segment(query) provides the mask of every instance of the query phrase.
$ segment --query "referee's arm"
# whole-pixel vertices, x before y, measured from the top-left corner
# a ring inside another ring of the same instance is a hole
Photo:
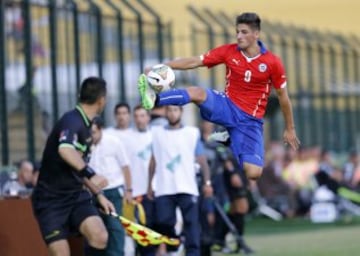
[[[59,146],[58,151],[62,159],[74,168],[80,172],[86,165],[85,161],[82,158],[80,154],[72,145],[66,144],[66,147],[64,144]]]

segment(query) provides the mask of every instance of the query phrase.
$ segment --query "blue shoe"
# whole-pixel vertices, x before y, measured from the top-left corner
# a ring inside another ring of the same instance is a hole
[[[145,74],[141,74],[138,79],[138,90],[141,97],[141,103],[143,107],[147,110],[150,110],[154,108],[155,104],[156,97],[156,93],[154,91],[150,86],[148,83],[147,78]]]

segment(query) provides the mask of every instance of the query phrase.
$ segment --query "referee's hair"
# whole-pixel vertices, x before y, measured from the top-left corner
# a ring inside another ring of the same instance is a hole
[[[79,101],[80,103],[89,104],[94,104],[100,98],[106,95],[106,90],[107,92],[106,86],[106,82],[104,79],[97,77],[89,77],[82,81],[80,90]]]
[[[255,13],[249,12],[245,12],[236,17],[236,25],[241,24],[245,24],[249,25],[252,29],[261,31],[261,20],[259,16]]]

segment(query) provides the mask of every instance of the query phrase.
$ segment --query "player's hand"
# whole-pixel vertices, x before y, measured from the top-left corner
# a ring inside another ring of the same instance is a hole
[[[108,180],[104,177],[100,175],[93,175],[95,176],[91,177],[90,181],[99,188],[101,189],[105,188],[108,184]]]
[[[133,201],[132,192],[130,191],[126,191],[124,195],[124,200],[125,198],[126,203],[131,204],[129,203],[133,203]]]
[[[203,185],[203,193],[205,198],[208,198],[213,196],[213,187],[210,185],[207,184]]]
[[[154,192],[151,186],[148,188],[147,195],[148,199],[153,200],[154,198]]]
[[[285,145],[289,144],[294,150],[297,150],[299,148],[300,144],[300,142],[298,138],[297,137],[296,132],[294,128],[290,128],[292,129],[285,129],[284,133],[283,134],[283,138]]]
[[[98,202],[102,209],[106,214],[110,214],[110,212],[116,212],[114,205],[102,194],[101,193],[97,195],[97,198]]]
[[[242,185],[242,181],[240,175],[237,173],[233,173],[231,176],[230,181],[232,186],[235,187],[239,188],[242,187],[243,183]]]
[[[207,213],[207,221],[208,223],[211,227],[215,225],[216,218],[214,213]]]

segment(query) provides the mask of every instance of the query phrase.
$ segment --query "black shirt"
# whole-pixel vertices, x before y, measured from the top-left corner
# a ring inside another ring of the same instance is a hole
[[[91,127],[91,122],[86,115],[80,106],[78,104],[75,109],[64,114],[61,118],[55,125],[48,138],[43,154],[39,177],[38,181],[38,185],[54,191],[55,192],[72,192],[84,189],[81,179],[77,176],[75,169],[62,159],[59,153],[59,147],[72,147],[76,149],[86,162],[89,154],[91,142],[92,143],[90,125]]]

